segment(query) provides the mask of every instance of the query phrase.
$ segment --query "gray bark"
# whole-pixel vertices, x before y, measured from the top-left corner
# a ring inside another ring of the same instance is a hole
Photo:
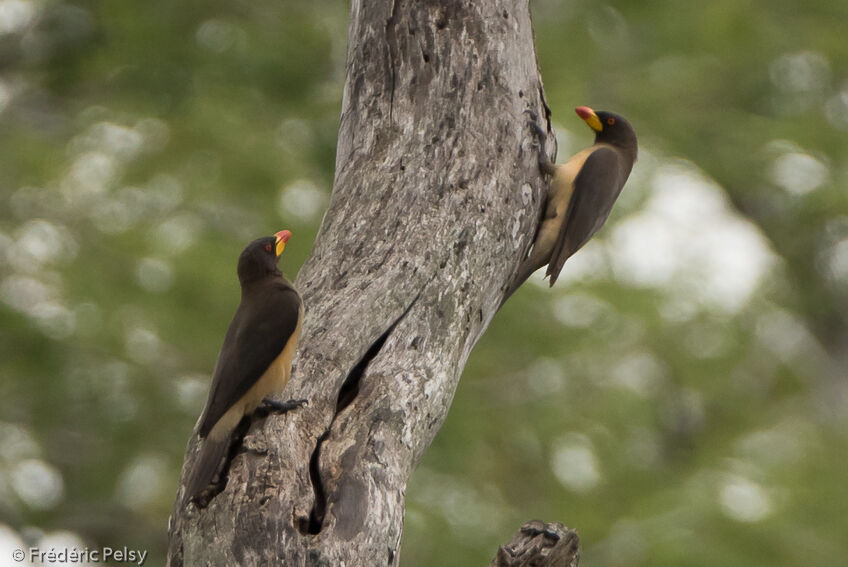
[[[545,523],[538,521],[531,521],[521,527],[508,544],[500,547],[495,557],[488,567],[577,567],[579,560],[579,538],[576,532],[559,523]]]
[[[308,398],[307,408],[255,420],[232,458],[225,487],[204,508],[181,506],[182,484],[170,525],[169,564],[174,565],[397,565],[407,479],[445,419],[467,357],[493,317],[511,277],[531,242],[544,194],[524,110],[547,116],[536,60],[527,0],[493,0],[488,2],[352,0],[347,68],[332,197],[313,250],[295,281],[306,305],[306,318],[292,378],[283,398]],[[196,453],[196,438],[189,445],[182,480]]]

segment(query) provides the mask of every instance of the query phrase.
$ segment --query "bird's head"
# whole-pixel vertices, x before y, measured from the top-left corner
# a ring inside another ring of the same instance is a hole
[[[585,106],[581,106],[574,109],[577,114],[596,133],[595,143],[604,143],[614,146],[631,153],[635,160],[637,149],[637,142],[635,133],[628,121],[619,115],[604,111],[597,111]]]
[[[287,230],[282,230],[271,236],[258,239],[253,241],[244,249],[239,258],[237,271],[240,282],[244,283],[261,278],[269,274],[278,274],[277,262],[291,236],[291,232]]]

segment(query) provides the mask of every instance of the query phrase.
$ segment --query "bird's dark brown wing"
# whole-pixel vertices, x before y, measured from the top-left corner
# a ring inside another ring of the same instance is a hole
[[[619,151],[608,146],[601,146],[590,154],[574,181],[574,189],[558,239],[553,249],[546,273],[550,278],[550,286],[555,283],[566,260],[584,245],[601,227],[608,217],[615,201],[619,195],[632,166]]]
[[[293,288],[275,282],[274,285],[264,286],[243,297],[227,332],[214,372],[209,396],[199,430],[200,437],[205,437],[231,406],[248,392],[282,351],[296,330],[300,313],[300,297]]]

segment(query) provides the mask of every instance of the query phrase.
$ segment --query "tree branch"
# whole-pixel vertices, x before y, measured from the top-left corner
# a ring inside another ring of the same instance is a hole
[[[579,538],[576,532],[559,523],[545,523],[538,521],[532,521],[523,525],[513,537],[509,544],[500,547],[496,556],[488,567],[577,567],[579,559]]]

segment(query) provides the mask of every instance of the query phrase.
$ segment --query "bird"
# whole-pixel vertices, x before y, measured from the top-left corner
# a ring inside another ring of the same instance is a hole
[[[596,111],[586,106],[579,106],[574,111],[595,133],[594,145],[582,150],[560,165],[553,164],[543,149],[539,150],[539,168],[543,173],[552,177],[543,217],[539,226],[529,255],[521,264],[502,301],[501,306],[530,275],[543,266],[547,265],[546,275],[552,288],[558,278],[566,260],[581,248],[604,224],[630,173],[637,158],[638,149],[636,134],[627,120],[614,112]],[[531,118],[529,124],[539,141],[537,145],[543,145],[547,134],[537,122],[535,113],[527,111]]]
[[[304,405],[306,400],[292,400],[282,403],[265,398],[283,390],[290,378],[292,360],[296,351],[304,315],[303,303],[297,291],[278,269],[277,263],[291,235],[289,230],[281,230],[273,236],[257,239],[247,245],[238,258],[237,273],[241,289],[241,300],[226,333],[214,370],[207,402],[197,425],[197,433],[202,445],[186,484],[187,501],[197,500],[211,484],[229,448],[232,433],[243,417],[251,415],[263,402],[268,409],[284,412]]]

